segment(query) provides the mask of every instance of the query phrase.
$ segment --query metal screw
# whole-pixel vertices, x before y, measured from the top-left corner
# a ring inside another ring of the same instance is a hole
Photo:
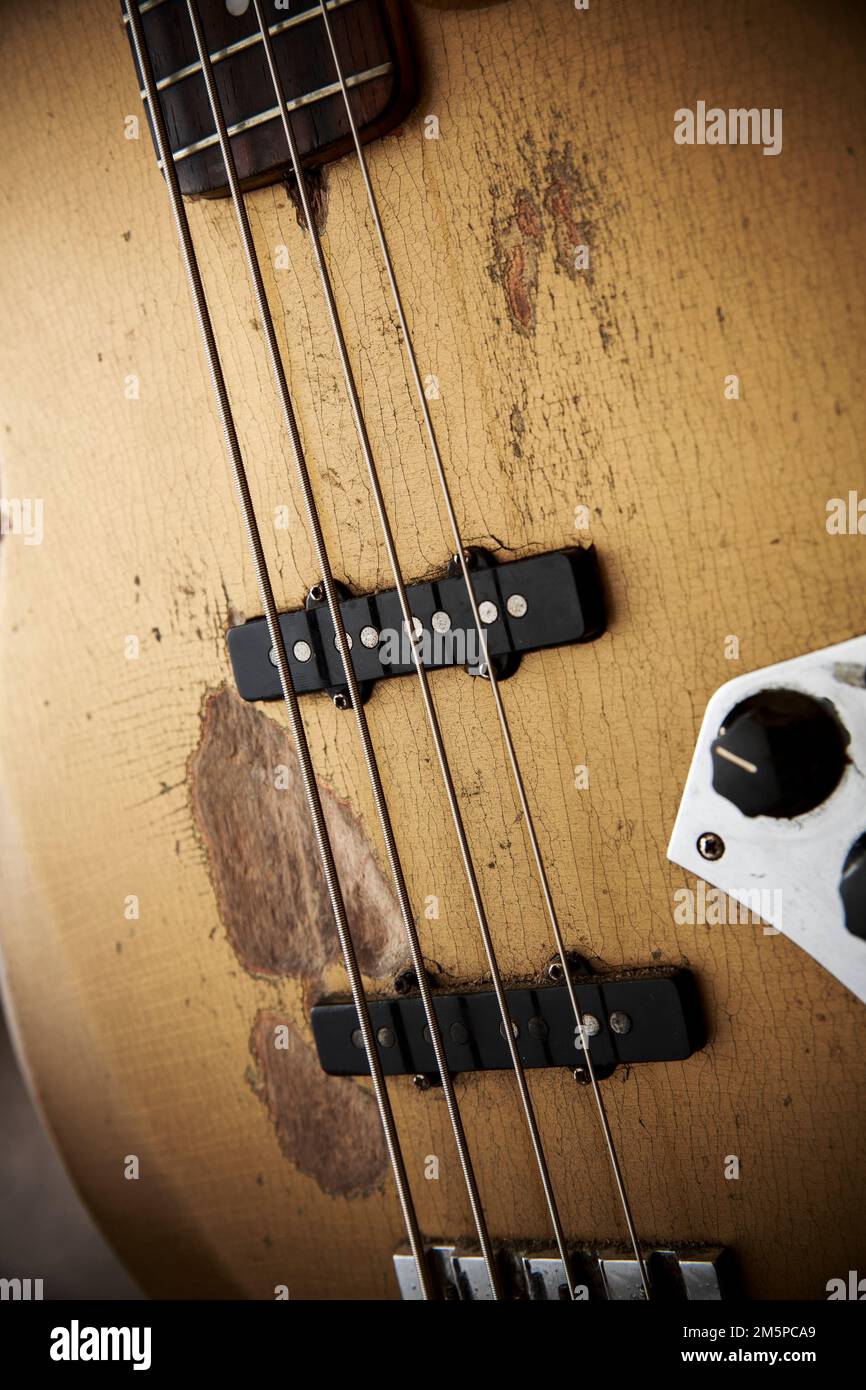
[[[536,1039],[544,1039],[548,1033],[548,1025],[544,1019],[536,1016],[530,1019],[528,1025],[528,1031],[531,1036]]]
[[[528,607],[527,601],[523,595],[517,593],[510,595],[507,600],[506,607],[509,615],[515,618],[522,618],[526,614]]]
[[[363,646],[368,649],[375,648],[379,642],[379,632],[372,626],[368,625],[363,627],[360,633],[360,639]]]
[[[578,1084],[585,1085],[589,1085],[589,1076],[587,1070],[583,1067],[578,1067],[573,1070],[573,1078]]]
[[[585,1033],[590,1038],[596,1036],[600,1031],[601,1026],[597,1017],[591,1014],[583,1014],[582,1021]],[[574,1044],[577,1049],[583,1051],[579,1034],[575,1028],[575,1039]]]
[[[619,1035],[625,1035],[631,1031],[633,1024],[631,1017],[622,1011],[615,1011],[610,1015],[609,1020],[610,1026],[613,1032]]]
[[[298,640],[293,647],[293,654],[296,660],[300,662],[305,662],[309,661],[312,655],[312,649],[309,643],[304,640]]]
[[[414,615],[412,615],[412,631],[413,635],[416,640],[422,635],[423,630],[423,626],[420,620]],[[407,625],[404,620],[403,625],[405,631]]]
[[[437,610],[432,616],[431,623],[434,630],[438,633],[444,633],[450,630],[451,626],[451,618],[447,613],[441,610]]]
[[[454,1022],[449,1029],[451,1038],[455,1043],[464,1044],[468,1042],[469,1034],[465,1026],[458,1022]]]
[[[479,605],[479,615],[482,621],[486,624],[492,624],[498,617],[498,611],[497,607],[493,602],[486,600]]]
[[[350,650],[353,646],[353,638],[347,631],[346,636],[347,644]],[[339,652],[339,639],[337,634],[335,632],[334,639],[334,646]]]
[[[356,1028],[352,1033],[351,1038],[352,1043],[358,1050],[364,1050],[364,1041],[362,1032],[360,1028]]]
[[[325,596],[324,584],[318,583],[311,587],[308,598],[314,602],[321,602]]]
[[[513,1037],[518,1039],[520,1032],[519,1024],[516,1021],[512,1020],[511,1023]],[[502,1020],[499,1025],[499,1032],[503,1039],[507,1037],[505,1024]]]
[[[430,1077],[423,1074],[417,1074],[413,1076],[413,1084],[419,1091],[427,1091],[431,1089],[432,1082]]]
[[[394,992],[402,996],[407,995],[417,988],[418,982],[414,970],[407,969],[396,976],[393,983]]]
[[[338,693],[333,696],[333,702],[336,709],[343,711],[349,709],[351,703],[349,698],[346,694]]]
[[[546,968],[547,978],[556,983],[561,983],[565,977],[561,956],[557,955],[551,958]],[[587,962],[573,951],[569,951],[566,955],[568,967],[572,974],[576,972],[584,974],[590,974],[590,968]]]
[[[698,851],[703,858],[712,861],[720,859],[725,854],[725,844],[721,837],[716,832],[704,832],[698,837],[697,846]]]
[[[390,1048],[394,1046],[396,1041],[393,1031],[387,1027],[380,1027],[377,1032],[377,1042],[384,1048]]]

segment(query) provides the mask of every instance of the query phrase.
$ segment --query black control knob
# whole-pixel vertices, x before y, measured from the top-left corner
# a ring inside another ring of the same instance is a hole
[[[836,789],[847,763],[847,733],[829,703],[793,690],[770,688],[748,698],[729,712],[712,747],[714,790],[734,803],[746,816],[797,817],[817,807]]]
[[[845,923],[848,930],[859,937],[866,939],[866,833],[852,847],[846,860],[839,888],[843,903],[845,915]]]

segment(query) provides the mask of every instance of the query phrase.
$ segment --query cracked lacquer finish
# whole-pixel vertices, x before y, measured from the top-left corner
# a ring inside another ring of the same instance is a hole
[[[700,979],[712,1037],[689,1062],[618,1074],[604,1087],[639,1230],[649,1244],[688,1240],[733,1247],[748,1293],[816,1297],[865,1255],[862,1011],[845,989],[785,939],[753,926],[676,926],[672,895],[685,881],[664,852],[708,695],[734,674],[842,640],[863,629],[864,541],[825,533],[825,501],[863,483],[862,24],[848,5],[636,3],[591,6],[512,2],[482,9],[422,4],[409,11],[423,78],[417,111],[369,153],[423,370],[439,378],[434,413],[466,539],[514,556],[593,539],[603,559],[611,630],[592,646],[533,654],[503,689],[568,943],[596,965],[687,963]],[[394,1296],[390,1256],[402,1233],[366,1083],[318,1076],[308,1021],[313,1001],[346,985],[308,858],[294,762],[281,711],[243,708],[227,688],[226,626],[260,612],[164,195],[148,141],[124,140],[124,118],[141,106],[113,0],[69,6],[5,5],[0,91],[6,155],[2,216],[0,382],[3,495],[45,498],[44,544],[2,540],[3,944],[11,995],[35,1090],[86,1200],[148,1291],[166,1295]],[[391,584],[303,231],[284,187],[257,190],[248,200],[337,577],[365,593]],[[451,549],[383,290],[356,168],[344,159],[320,175],[325,244],[407,578],[442,570]],[[189,210],[281,607],[299,607],[315,573],[229,205],[194,202]],[[368,707],[426,955],[446,985],[484,978],[484,963],[414,681],[381,683]],[[455,670],[431,677],[503,969],[509,978],[535,974],[552,953],[487,688]],[[373,985],[404,961],[383,852],[351,720],[314,698],[303,708]],[[545,1237],[545,1215],[510,1078],[487,1073],[456,1082],[493,1235]],[[622,1235],[590,1096],[562,1073],[530,1077],[568,1233],[599,1245]],[[423,1228],[438,1237],[471,1229],[441,1095],[390,1085]],[[784,107],[784,152],[674,145],[673,112],[698,100]],[[140,1155],[140,1181],[121,1178],[128,1153]],[[723,659],[728,634],[740,637],[739,663]],[[590,530],[574,535],[575,508],[588,508]],[[439,140],[424,139],[425,115],[439,116]],[[728,374],[740,377],[740,400],[723,398]],[[723,1176],[729,1154],[740,1156],[739,1180]]]

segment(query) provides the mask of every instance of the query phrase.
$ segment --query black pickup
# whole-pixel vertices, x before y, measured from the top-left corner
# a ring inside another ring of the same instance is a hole
[[[524,652],[588,641],[603,633],[606,621],[601,581],[594,547],[569,549],[497,565],[486,551],[471,550],[473,586],[483,621],[488,653],[499,679],[511,676]],[[472,611],[460,568],[453,565],[441,579],[406,586],[410,609],[416,621],[416,638],[424,665],[430,669],[460,665],[476,676],[484,673]],[[353,666],[362,697],[366,699],[378,679],[412,673],[414,665],[396,589],[370,596],[354,598],[341,589],[341,613],[351,644]],[[326,691],[333,696],[345,696],[345,679],[330,612],[317,585],[303,609],[279,615],[294,688],[300,694]],[[228,649],[239,694],[247,701],[279,699],[281,690],[265,619],[259,618],[228,630]]]
[[[619,1064],[684,1060],[704,1044],[704,1029],[694,979],[687,970],[673,969],[638,969],[620,974],[574,977],[575,991],[585,1027],[592,1031],[589,1041],[596,1076],[608,1077]],[[583,1054],[576,1038],[575,1019],[566,985],[521,986],[505,991],[521,1060],[525,1068],[564,1067],[580,1069]],[[511,1061],[496,997],[492,990],[434,993],[433,1000],[448,1065],[453,1072],[509,1069]],[[368,1009],[385,1075],[435,1074],[437,1065],[420,995],[371,1001]],[[370,1074],[353,1002],[323,1002],[313,1007],[311,1023],[322,1069],[332,1075]]]

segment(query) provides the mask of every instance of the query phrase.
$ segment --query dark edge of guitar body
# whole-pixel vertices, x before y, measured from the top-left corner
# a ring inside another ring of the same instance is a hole
[[[366,145],[396,129],[414,107],[418,96],[419,74],[406,16],[399,0],[354,0],[344,8],[329,11],[346,73],[353,69],[349,31],[340,43],[340,29],[345,22],[363,50],[364,42],[374,43],[378,28],[394,71],[353,90],[353,107],[361,142]],[[341,93],[313,107],[291,112],[293,128],[305,168],[319,167],[351,153],[355,147],[345,114]],[[283,181],[292,189],[295,183],[281,120],[276,119],[232,137],[242,190],[246,191]],[[178,162],[177,169],[182,193],[189,197],[225,198],[229,193],[218,146]],[[213,130],[203,79],[197,74],[162,92],[162,101],[170,132],[177,130],[177,121],[196,106],[209,134]],[[227,59],[214,68],[218,79],[234,63],[230,100],[237,100],[246,114],[277,104],[269,74],[260,89],[245,78],[237,59]],[[160,58],[164,50],[149,32],[152,15],[186,14],[185,0],[167,0],[166,4],[141,16],[157,79],[175,69]],[[207,6],[200,1],[202,19],[212,52],[221,46],[221,35],[214,34]],[[133,49],[133,60],[140,87],[142,81]],[[279,35],[274,41],[278,59],[281,51]],[[152,140],[154,136],[150,114],[145,104]],[[304,8],[314,12],[318,7],[315,0]],[[307,23],[292,32],[303,36]],[[289,99],[295,84],[286,83]],[[321,26],[314,16],[307,24]],[[221,90],[225,102],[229,94],[228,88]],[[120,0],[122,13],[126,12],[125,0]],[[327,43],[322,31],[318,42]],[[337,80],[333,70],[327,80]],[[220,17],[228,14],[222,5]],[[188,100],[178,101],[178,93]]]

